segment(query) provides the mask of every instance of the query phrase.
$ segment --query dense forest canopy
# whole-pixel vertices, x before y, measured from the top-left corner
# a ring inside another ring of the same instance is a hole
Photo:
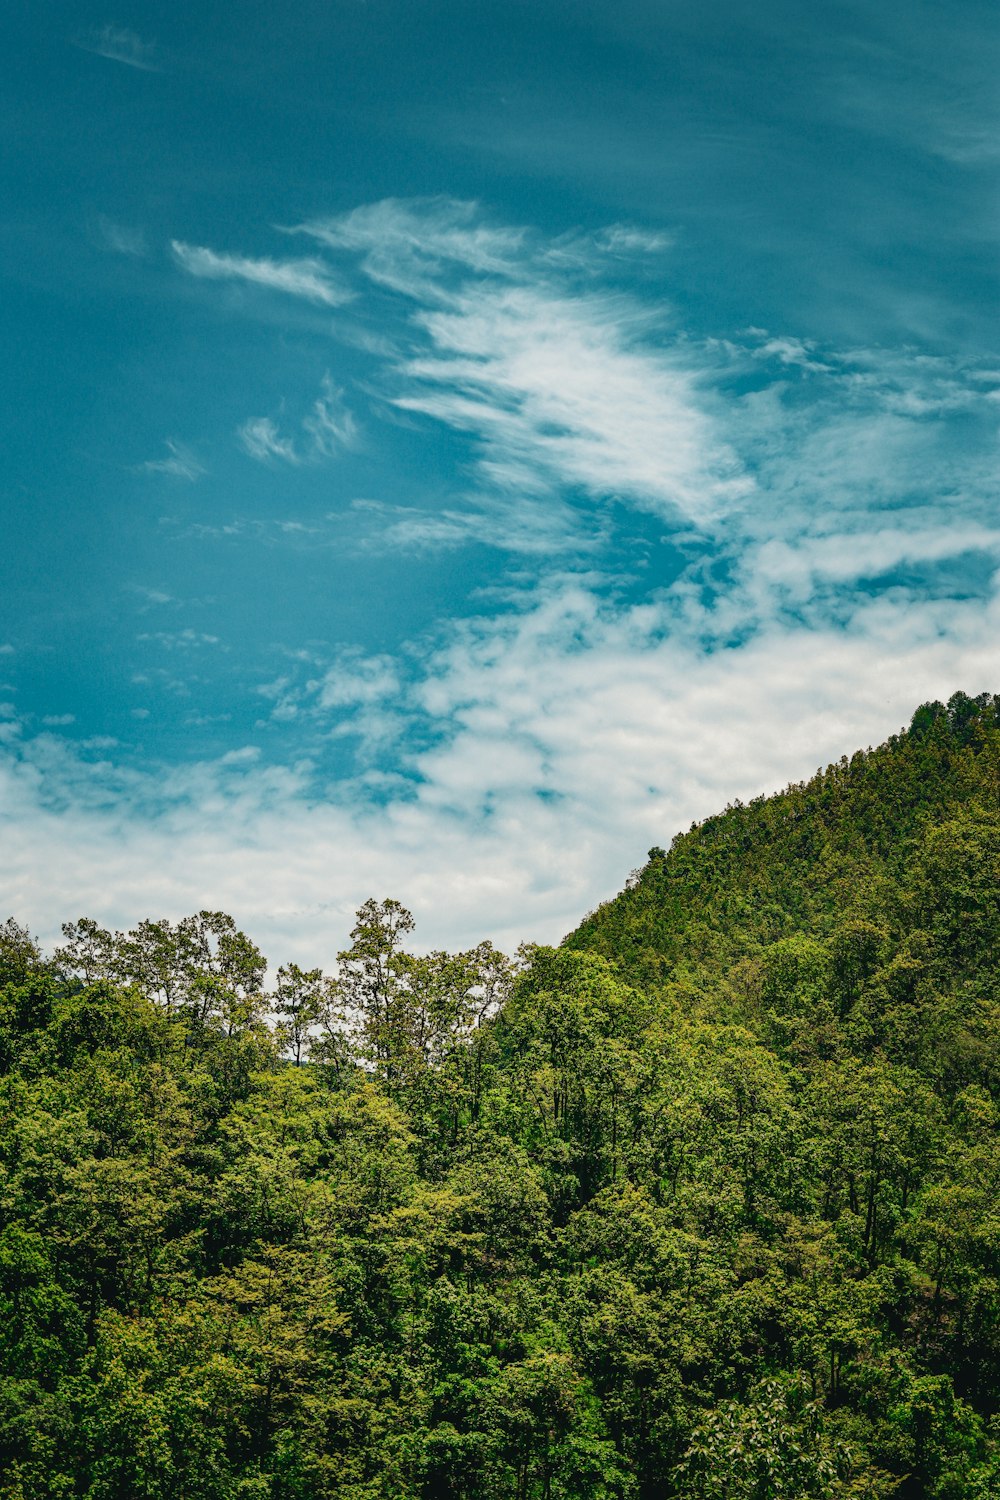
[[[478,1500],[841,1499],[987,1500],[1000,1492],[1000,699],[959,695],[918,709],[909,730],[769,799],[733,807],[677,838],[559,947],[413,954],[410,914],[395,901],[367,901],[332,975],[267,960],[228,916],[211,912],[115,934],[81,918],[50,957],[12,919],[0,931],[0,1500]]]

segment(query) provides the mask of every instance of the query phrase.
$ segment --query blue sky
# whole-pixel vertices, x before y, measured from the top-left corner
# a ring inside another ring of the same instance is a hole
[[[4,586],[0,598],[0,904],[45,934],[82,911],[116,924],[223,905],[282,958],[329,960],[368,894],[394,894],[415,907],[426,943],[559,937],[657,843],[732,799],[770,790],[898,727],[922,698],[1000,687],[998,556],[1000,29],[988,4],[561,3],[293,0],[280,10],[252,4],[9,7],[3,21]]]

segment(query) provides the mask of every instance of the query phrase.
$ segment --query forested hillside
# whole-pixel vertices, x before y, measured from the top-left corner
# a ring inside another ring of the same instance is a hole
[[[557,949],[525,948],[512,964],[487,944],[463,954],[411,955],[411,918],[396,902],[367,902],[333,975],[285,964],[267,984],[265,956],[218,912],[111,933],[80,919],[50,957],[12,920],[0,932],[0,1500],[613,1500],[848,1500],[992,1500],[1000,1485],[1000,699],[956,697],[918,710],[908,731],[770,799],[731,808],[675,840]]]

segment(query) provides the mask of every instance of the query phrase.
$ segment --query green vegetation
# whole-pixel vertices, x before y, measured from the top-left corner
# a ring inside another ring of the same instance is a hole
[[[732,808],[673,841],[558,949],[525,948],[513,966],[487,944],[464,954],[409,954],[410,915],[395,902],[366,903],[333,977],[287,964],[265,994],[265,958],[219,913],[114,934],[80,920],[50,960],[13,921],[0,930],[0,1500],[431,1500],[722,1500],[986,1500],[1000,1493],[1000,703],[960,696],[919,710],[909,731],[770,799]]]

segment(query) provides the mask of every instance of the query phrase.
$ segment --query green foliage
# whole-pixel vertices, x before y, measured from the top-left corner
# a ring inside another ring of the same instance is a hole
[[[696,1428],[677,1472],[680,1495],[715,1497],[719,1500],[812,1500],[831,1500],[849,1493],[844,1483],[853,1468],[848,1446],[827,1436],[820,1402],[809,1399],[804,1384],[766,1380],[749,1392],[746,1402],[723,1401]]]
[[[0,1500],[825,1500],[990,1500],[1000,1492],[1000,743],[995,699],[954,698],[918,709],[909,731],[769,800],[732,808],[650,855],[641,874],[558,948],[525,947],[513,965],[487,943],[460,954],[410,952],[412,917],[397,901],[366,902],[333,975],[284,963],[267,990],[265,958],[228,916],[210,911],[117,934],[81,918],[50,961],[16,922],[0,927]]]

